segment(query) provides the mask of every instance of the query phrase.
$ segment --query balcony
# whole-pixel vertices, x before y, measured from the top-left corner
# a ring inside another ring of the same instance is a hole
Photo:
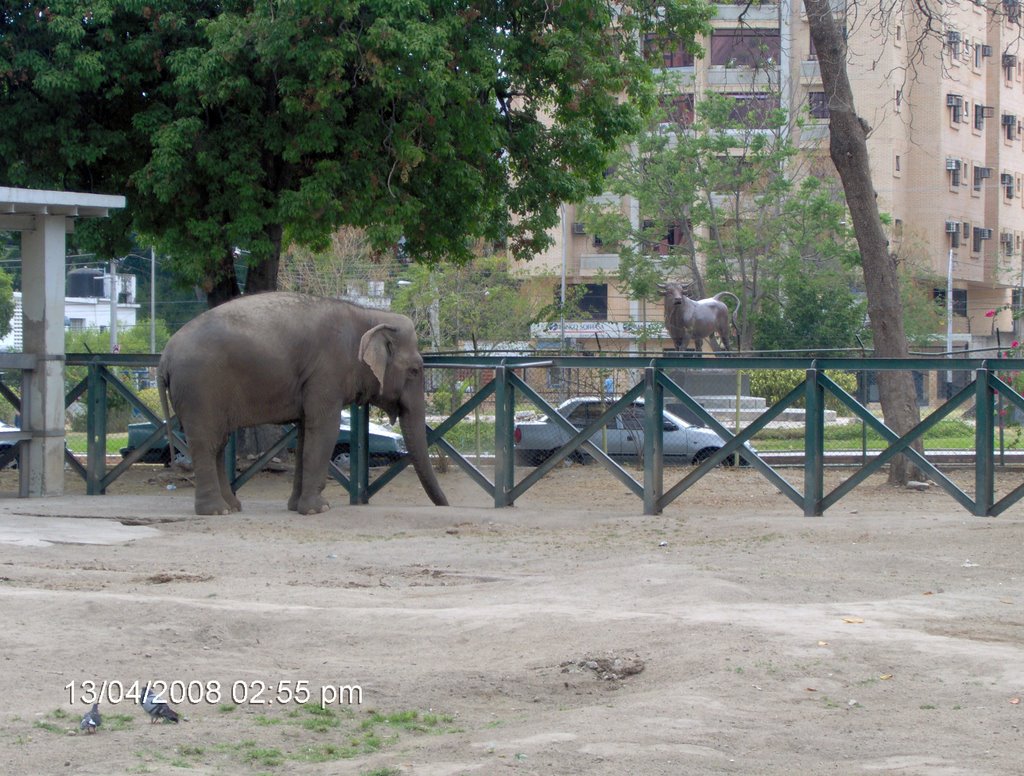
[[[737,22],[742,18],[745,23],[760,22],[779,22],[780,4],[765,2],[759,5],[748,5],[742,2],[737,4],[720,3],[716,5],[717,13],[713,21]]]
[[[757,69],[745,67],[710,66],[707,72],[708,86],[719,87],[739,87],[748,88],[754,86],[768,86],[779,83],[779,70],[777,66],[766,69]]]
[[[601,271],[608,272],[612,272],[617,271],[619,264],[619,256],[616,254],[583,254],[580,258],[580,272],[581,276],[587,276],[594,275]]]
[[[800,62],[800,79],[802,85],[809,85],[820,84],[822,80],[821,75],[820,61],[816,60],[804,60]]]

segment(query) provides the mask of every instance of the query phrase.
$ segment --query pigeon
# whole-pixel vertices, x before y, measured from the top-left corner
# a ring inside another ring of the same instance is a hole
[[[94,703],[91,709],[82,718],[80,724],[80,729],[87,733],[95,733],[102,723],[102,719],[98,707],[98,703]]]
[[[151,689],[149,685],[147,684],[140,702],[144,710],[150,715],[151,723],[161,720],[168,722],[179,723],[179,715]]]

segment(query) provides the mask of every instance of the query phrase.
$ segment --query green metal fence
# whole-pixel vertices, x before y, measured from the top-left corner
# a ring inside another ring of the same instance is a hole
[[[1010,376],[1024,370],[1023,359],[959,359],[791,358],[684,356],[567,356],[554,358],[440,355],[425,356],[427,367],[442,378],[475,372],[474,390],[459,396],[460,405],[428,430],[428,439],[491,497],[496,508],[509,506],[562,462],[586,453],[641,501],[646,515],[659,513],[717,466],[738,455],[807,516],[821,515],[872,474],[903,454],[957,503],[973,515],[998,515],[1024,496],[1024,483],[997,496],[994,476],[1004,458],[999,406],[1024,411],[1024,398],[1012,387]],[[142,402],[132,381],[123,377],[125,370],[153,369],[159,356],[119,355],[68,355],[67,367],[86,371],[67,391],[66,405],[84,401],[86,409],[86,464],[68,452],[69,465],[85,480],[88,494],[101,494],[129,468],[144,458],[147,450],[167,437],[163,421]],[[927,374],[955,372],[964,386],[926,413],[919,425],[901,437],[885,426],[863,399],[848,392],[829,376],[829,372],[879,372],[908,369]],[[729,429],[669,375],[723,368],[749,373],[767,369],[800,370],[804,380],[745,426]],[[560,376],[611,369],[631,379],[609,400],[603,414],[584,428],[577,428],[555,411],[555,401],[531,384],[530,376],[557,370]],[[867,454],[866,447],[856,468],[840,485],[826,493],[824,471],[829,458],[826,449],[826,399],[838,404],[868,431],[882,437],[885,447]],[[920,453],[912,446],[939,423],[967,408],[973,417],[973,495],[955,483],[928,452]],[[667,399],[684,407],[723,440],[715,454],[684,471],[664,464],[662,415]],[[329,473],[348,491],[351,504],[365,503],[386,487],[409,463],[403,458],[384,470],[370,472],[368,442],[369,413],[366,407],[352,406],[351,425],[353,438],[349,474],[332,465]],[[754,454],[744,447],[798,402],[804,405],[802,436],[802,482],[792,483],[764,451]],[[627,469],[592,441],[608,421],[641,398],[644,402],[642,471]],[[513,438],[517,411],[528,405],[564,430],[567,441],[539,466],[517,466]],[[112,468],[107,462],[108,396],[118,395],[156,430]],[[484,412],[493,416],[493,458],[486,463],[451,441],[455,428]],[[236,489],[241,487],[294,439],[296,429],[289,429],[242,472],[238,472],[233,443],[227,450]],[[17,394],[6,386],[2,393],[17,407]],[[176,447],[187,448],[187,441],[176,433]]]

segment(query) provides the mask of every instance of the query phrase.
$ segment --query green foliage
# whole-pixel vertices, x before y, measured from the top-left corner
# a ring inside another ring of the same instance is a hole
[[[693,124],[677,125],[677,117],[663,111],[656,124],[635,136],[633,145],[618,156],[607,186],[616,194],[632,196],[638,203],[641,219],[634,221],[617,206],[590,204],[582,206],[583,220],[619,258],[617,281],[630,299],[658,300],[657,283],[674,278],[691,283],[691,296],[702,297],[727,289],[741,299],[737,320],[742,347],[748,348],[799,306],[807,306],[801,317],[810,323],[825,298],[842,322],[817,321],[802,343],[786,343],[792,347],[843,347],[851,339],[849,323],[860,307],[851,290],[857,282],[858,255],[842,193],[814,177],[798,178],[790,163],[797,151],[790,141],[783,111],[772,108],[744,110],[730,96],[712,93],[697,105]],[[663,93],[665,104],[681,88],[667,76]],[[787,323],[785,328],[794,333],[801,328]]]
[[[647,0],[586,0],[553,4],[530,2],[453,4],[381,0],[272,3],[186,3],[179,0],[52,0],[41,14],[33,4],[16,5],[0,15],[0,179],[11,185],[132,192],[126,211],[82,226],[88,240],[106,256],[125,253],[128,235],[138,232],[174,258],[176,275],[218,298],[238,293],[235,247],[244,248],[248,290],[274,287],[282,242],[322,246],[337,225],[361,226],[376,249],[391,249],[402,237],[411,256],[429,262],[469,260],[472,240],[506,241],[516,257],[531,257],[550,242],[545,230],[558,223],[558,204],[599,194],[608,157],[654,105],[653,76],[637,44],[649,30],[691,46],[714,12],[701,0],[665,0],[655,9]]]
[[[866,335],[865,316],[866,300],[854,294],[844,276],[824,272],[818,275],[794,273],[783,279],[784,294],[781,303],[763,304],[757,317],[754,347],[759,350],[804,350],[813,353],[825,353],[830,349],[857,347],[858,335]]]
[[[13,288],[12,277],[4,270],[0,268],[0,338],[7,336],[10,332],[12,319],[15,313],[16,306],[13,296]],[[0,257],[3,257],[4,253],[0,248]]]
[[[510,273],[507,259],[496,256],[478,258],[464,265],[441,265],[432,268],[424,265],[413,265],[403,274],[394,294],[392,308],[409,316],[415,323],[422,339],[437,349],[449,349],[463,342],[472,342],[477,350],[504,342],[527,339],[530,325],[542,315],[543,301],[530,294],[523,278]]]
[[[758,369],[750,371],[750,390],[753,396],[764,397],[768,406],[775,404],[806,379],[806,373],[798,370]],[[856,397],[857,385],[857,377],[854,372],[827,372],[827,376],[848,393]],[[826,408],[848,413],[844,405],[831,393],[826,392]],[[793,406],[799,407],[805,405],[802,397]]]

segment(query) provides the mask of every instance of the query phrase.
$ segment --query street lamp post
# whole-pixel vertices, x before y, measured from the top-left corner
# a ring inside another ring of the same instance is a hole
[[[953,271],[954,257],[952,248],[950,248],[948,256],[946,293],[946,314],[947,312],[946,331],[947,359],[953,359]],[[953,381],[952,369],[946,371],[946,399],[952,397]]]
[[[150,353],[156,354],[156,336],[155,313],[156,280],[155,271],[155,249],[151,245],[150,254]]]
[[[110,299],[110,352],[114,353],[118,352],[117,326],[117,302],[118,298],[117,289],[117,259],[111,259],[110,264],[110,287],[109,291]]]

